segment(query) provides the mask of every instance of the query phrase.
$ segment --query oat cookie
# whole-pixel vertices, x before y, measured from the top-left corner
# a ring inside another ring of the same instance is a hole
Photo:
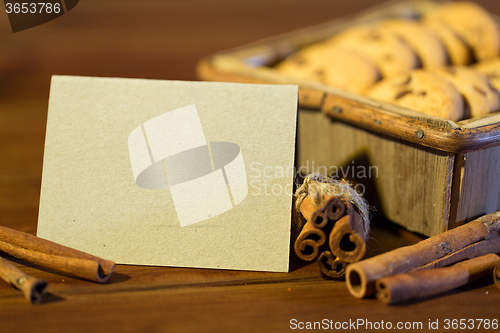
[[[500,108],[500,97],[498,91],[493,87],[485,76],[475,69],[463,66],[452,66],[450,67],[438,68],[432,69],[432,72],[447,80],[455,86],[464,98],[466,103],[470,110],[470,115],[466,115],[466,117],[477,117],[496,111]],[[466,107],[466,112],[468,111]]]
[[[450,2],[442,5],[435,10],[431,10],[422,17],[424,22],[445,24],[466,42],[472,49],[476,60],[482,60],[498,56],[500,49],[500,35],[495,22],[488,12],[478,5],[472,2]]]
[[[404,107],[430,115],[448,119],[455,121],[462,119],[464,115],[464,106],[462,97],[456,88],[450,83],[444,79],[432,73],[422,70],[415,70],[410,73],[391,78],[385,79],[375,85],[366,92],[369,97],[380,100],[397,104]]]
[[[361,55],[349,50],[324,44],[316,44],[303,49],[285,60],[276,66],[277,70],[289,76],[323,83],[323,84],[351,92],[361,92],[379,80],[381,76],[375,65]]]
[[[415,51],[419,58],[423,68],[430,67],[444,66],[448,64],[448,55],[444,45],[438,36],[425,26],[412,20],[400,19],[393,19],[391,20],[385,20],[377,24],[377,29],[381,31],[387,31],[395,34],[405,40],[411,48]]]
[[[490,81],[493,86],[500,92],[500,58],[494,58],[477,63],[474,68],[486,76]]]
[[[449,27],[445,24],[441,22],[433,21],[424,21],[425,26],[426,26],[439,37],[445,46],[448,54],[449,60],[452,65],[467,65],[471,63],[473,59],[472,49],[464,42],[462,38],[458,35]]]
[[[328,43],[351,50],[364,56],[371,60],[377,66],[384,77],[388,77],[408,72],[419,65],[419,61],[415,53],[406,42],[392,33],[377,30],[373,25],[364,25],[351,28],[339,33],[330,39]]]

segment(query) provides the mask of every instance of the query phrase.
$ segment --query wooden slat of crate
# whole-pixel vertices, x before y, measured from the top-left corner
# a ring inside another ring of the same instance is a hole
[[[450,229],[472,220],[484,214],[500,210],[500,146],[490,148],[462,154],[457,154],[454,171],[450,219]]]

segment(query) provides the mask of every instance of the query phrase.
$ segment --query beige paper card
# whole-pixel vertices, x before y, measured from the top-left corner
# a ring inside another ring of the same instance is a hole
[[[288,272],[297,102],[298,87],[287,85],[264,85],[59,76],[53,76],[51,85],[38,226],[38,236],[123,264],[157,265]]]

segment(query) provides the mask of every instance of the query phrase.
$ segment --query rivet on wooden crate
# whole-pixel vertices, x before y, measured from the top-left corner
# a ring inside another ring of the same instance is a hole
[[[422,130],[418,130],[416,133],[417,137],[420,139],[424,136],[424,132]]]
[[[342,108],[338,107],[339,106],[335,106],[334,105],[333,110],[335,113],[340,113],[342,112]]]

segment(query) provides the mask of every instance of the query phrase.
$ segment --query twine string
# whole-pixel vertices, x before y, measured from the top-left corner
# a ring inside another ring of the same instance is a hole
[[[345,180],[336,180],[318,173],[312,173],[307,176],[300,187],[295,191],[295,209],[301,217],[300,206],[303,200],[309,195],[311,200],[315,206],[320,207],[324,202],[324,196],[334,195],[341,199],[347,200],[353,205],[360,215],[362,219],[365,238],[368,239],[370,228],[369,206],[366,200]]]

